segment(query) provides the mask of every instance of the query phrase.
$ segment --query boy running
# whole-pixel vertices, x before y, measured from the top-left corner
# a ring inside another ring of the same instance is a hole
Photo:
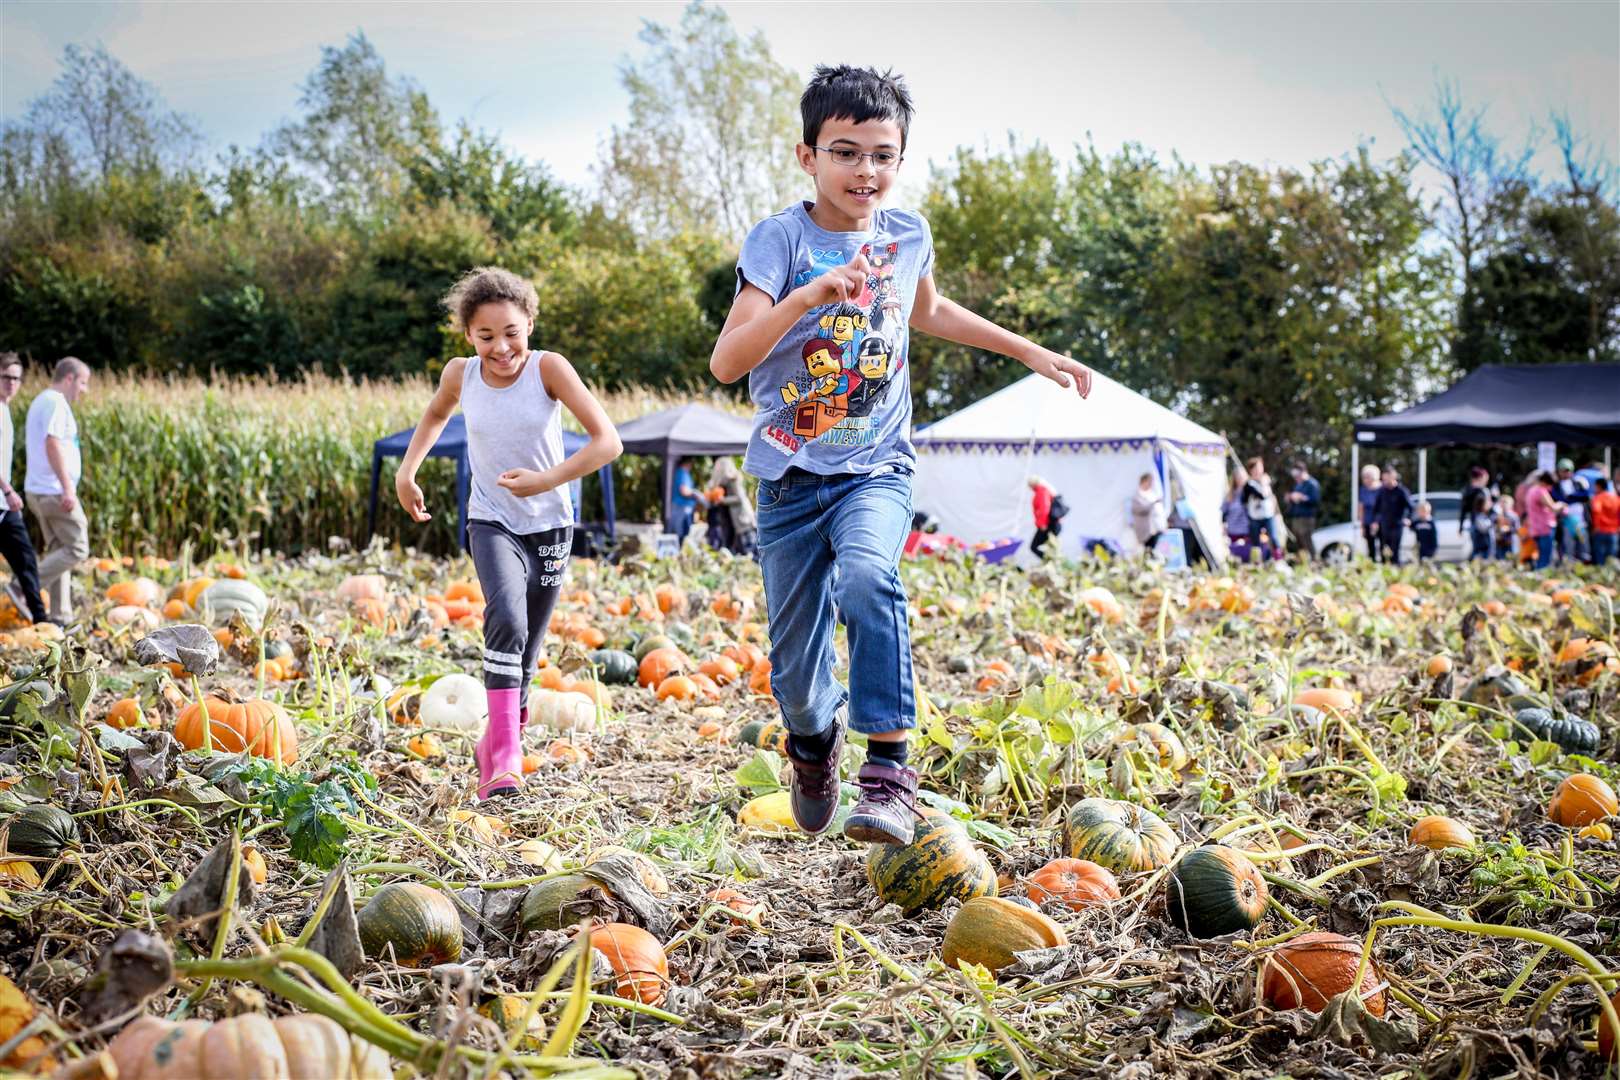
[[[828,828],[836,814],[845,723],[868,737],[867,760],[858,773],[861,796],[844,830],[853,840],[905,844],[913,838],[917,773],[908,765],[907,732],[915,723],[907,606],[897,563],[913,517],[908,336],[912,327],[970,347],[1010,356],[1063,387],[1089,395],[1090,373],[1082,364],[1033,344],[940,296],[934,285],[931,235],[926,221],[914,211],[882,209],[903,158],[913,108],[908,90],[894,73],[840,66],[818,67],[801,100],[804,142],[796,147],[797,162],[814,183],[815,201],[797,203],[759,223],[743,241],[734,303],[711,356],[711,372],[725,384],[749,374],[751,397],[759,410],[743,468],[758,478],[758,536],[771,636],[772,689],[788,728],[793,813],[801,829],[816,834]],[[849,690],[834,679],[834,618],[847,626],[850,659]],[[887,359],[880,372],[859,362],[880,352]],[[872,394],[862,384],[880,380],[883,393]]]

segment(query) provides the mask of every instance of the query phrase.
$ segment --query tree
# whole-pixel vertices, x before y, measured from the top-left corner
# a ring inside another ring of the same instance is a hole
[[[72,43],[63,49],[62,70],[47,92],[30,104],[20,125],[6,125],[5,139],[7,191],[23,185],[28,172],[47,186],[71,181],[105,180],[120,172],[167,172],[188,167],[201,139],[190,120],[168,109],[152,85],[140,79],[101,45],[89,48]]]
[[[285,158],[300,170],[318,196],[339,213],[355,216],[387,212],[396,206],[408,183],[407,162],[425,147],[438,143],[440,123],[424,92],[408,80],[391,78],[380,55],[363,33],[356,33],[343,48],[323,47],[320,62],[304,83],[299,102],[306,113],[300,121],[286,123],[268,135],[266,148],[272,156]]]
[[[458,124],[453,144],[437,139],[423,142],[404,162],[408,179],[417,196],[431,203],[444,201],[456,203],[487,217],[494,236],[510,240],[531,230],[548,229],[560,237],[569,239],[578,231],[578,215],[568,188],[553,178],[544,164],[531,164],[509,153],[494,135],[476,131],[464,122]]]
[[[647,21],[639,37],[651,52],[639,63],[625,63],[620,78],[630,97],[630,123],[613,129],[597,172],[607,205],[643,235],[665,237],[689,231],[739,240],[755,222],[786,205],[805,182],[792,153],[800,138],[797,108],[799,77],[773,59],[763,33],[741,38],[723,9],[694,2],[685,9],[677,30]]]

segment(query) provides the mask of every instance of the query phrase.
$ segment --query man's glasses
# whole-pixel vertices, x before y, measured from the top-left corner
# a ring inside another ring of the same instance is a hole
[[[858,166],[863,158],[870,158],[875,168],[880,171],[890,171],[898,168],[902,160],[902,155],[894,151],[882,150],[870,153],[847,147],[828,147],[816,146],[812,148],[827,153],[837,165],[852,168]]]
[[[14,382],[19,383],[22,381],[22,376],[18,375],[12,375],[0,374],[0,382],[5,382],[10,383]]]

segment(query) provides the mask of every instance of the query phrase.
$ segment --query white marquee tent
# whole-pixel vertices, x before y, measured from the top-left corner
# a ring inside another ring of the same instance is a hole
[[[1173,479],[1193,511],[1194,525],[1205,550],[1217,563],[1226,557],[1226,544],[1219,510],[1227,487],[1226,444],[1218,435],[1094,371],[1091,395],[1083,400],[1041,376],[1033,374],[948,417],[913,432],[918,461],[914,500],[917,509],[937,517],[941,531],[970,542],[1020,536],[1027,544],[1034,532],[1028,476],[1039,475],[1061,493],[1071,508],[1062,525],[1060,551],[1071,558],[1080,554],[1082,538],[1110,538],[1128,552],[1139,551],[1127,507],[1143,473],[1154,473],[1162,493]]]

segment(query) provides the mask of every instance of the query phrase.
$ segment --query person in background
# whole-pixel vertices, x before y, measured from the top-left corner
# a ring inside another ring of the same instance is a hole
[[[0,552],[12,569],[13,576],[5,589],[19,617],[38,623],[48,621],[41,594],[36,554],[22,513],[23,499],[12,485],[11,478],[14,455],[14,429],[9,406],[19,390],[23,371],[21,360],[14,352],[0,353],[0,493],[4,500],[4,510],[0,520]]]
[[[1054,517],[1052,511],[1054,504],[1060,503],[1060,498],[1051,486],[1042,477],[1031,475],[1027,482],[1032,492],[1032,510],[1035,527],[1035,532],[1030,544],[1030,551],[1039,557],[1045,558],[1044,547],[1052,537],[1060,535],[1062,513]]]
[[[1246,478],[1244,473],[1240,470],[1233,473],[1227,494],[1221,505],[1221,512],[1232,556],[1242,562],[1248,561],[1248,549],[1249,519],[1244,505],[1243,490]]]
[[[1412,526],[1416,542],[1418,562],[1426,562],[1434,558],[1438,548],[1438,537],[1437,528],[1432,518],[1432,505],[1426,500],[1418,505],[1415,519]]]
[[[1309,474],[1306,462],[1297,459],[1290,468],[1294,488],[1285,496],[1288,505],[1285,515],[1287,526],[1296,548],[1306,562],[1313,560],[1315,555],[1313,536],[1320,510],[1321,491],[1319,482]]]
[[[1251,549],[1261,550],[1260,540],[1262,533],[1269,535],[1273,557],[1279,557],[1285,548],[1276,499],[1269,476],[1266,472],[1263,458],[1256,456],[1246,462],[1246,479],[1244,487],[1245,508],[1250,520],[1248,539]]]
[[[757,528],[752,499],[748,496],[741,471],[732,457],[722,457],[717,460],[711,475],[711,483],[721,497],[710,505],[710,527],[713,531],[717,517],[723,519],[727,550],[739,555],[753,555],[757,545]]]
[[[1495,522],[1491,512],[1493,501],[1489,486],[1489,472],[1481,466],[1475,465],[1469,471],[1469,485],[1465,490],[1460,502],[1459,517],[1459,527],[1470,539],[1471,545],[1469,559],[1491,560],[1494,543],[1494,530]]]
[[[28,508],[38,520],[46,546],[38,567],[43,590],[49,595],[52,621],[68,622],[71,616],[71,573],[89,554],[88,519],[76,493],[83,471],[78,429],[72,406],[90,387],[91,368],[75,357],[64,357],[55,365],[52,384],[34,399],[27,415],[25,495]]]
[[[1544,569],[1553,562],[1555,539],[1559,515],[1566,509],[1566,505],[1554,499],[1552,492],[1557,481],[1553,474],[1543,471],[1537,475],[1525,495],[1526,510],[1525,517],[1529,535],[1536,548],[1535,570]]]
[[[1553,488],[1553,495],[1563,506],[1558,524],[1556,546],[1559,561],[1583,561],[1587,556],[1586,504],[1590,501],[1591,491],[1586,481],[1573,473],[1573,460],[1567,458],[1558,460],[1558,469]]]
[[[1620,558],[1620,495],[1613,490],[1609,480],[1601,475],[1593,481],[1594,493],[1590,502],[1592,521],[1592,552],[1594,565],[1602,567],[1609,558]]]
[[[1150,472],[1140,475],[1138,490],[1133,494],[1131,507],[1133,531],[1147,553],[1151,553],[1167,525],[1167,514],[1163,500],[1156,490],[1154,474]]]
[[[1358,490],[1357,517],[1369,557],[1375,562],[1379,561],[1379,550],[1374,527],[1374,509],[1380,488],[1380,475],[1378,467],[1372,463],[1362,467],[1360,474],[1360,486]]]
[[[1588,495],[1585,518],[1586,535],[1588,539],[1587,550],[1589,562],[1595,564],[1596,560],[1592,539],[1595,532],[1595,527],[1589,499],[1596,493],[1596,480],[1605,476],[1605,470],[1601,461],[1590,460],[1587,466],[1575,471],[1574,475],[1577,480],[1585,485],[1585,489]]]
[[[1410,521],[1415,508],[1411,494],[1400,482],[1398,471],[1392,466],[1385,466],[1381,474],[1381,484],[1373,510],[1373,531],[1381,549],[1382,559],[1397,566],[1402,564],[1401,544],[1405,526]]]
[[[682,547],[691,529],[697,505],[704,500],[704,495],[696,488],[688,459],[682,458],[677,460],[672,484],[670,521],[666,524],[666,530],[677,537],[677,545]]]
[[[1511,562],[1515,560],[1522,520],[1516,509],[1513,499],[1506,497],[1498,497],[1493,508],[1492,515],[1495,527],[1495,546],[1496,558]]]

